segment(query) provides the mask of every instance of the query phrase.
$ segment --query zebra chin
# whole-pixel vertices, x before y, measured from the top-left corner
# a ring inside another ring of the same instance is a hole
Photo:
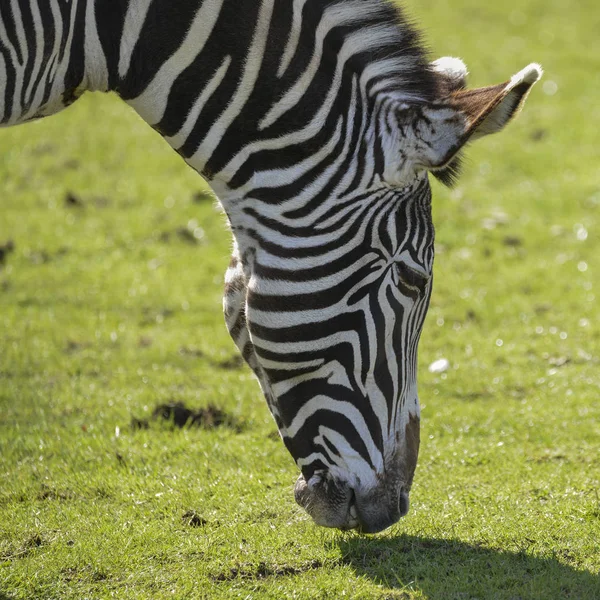
[[[308,513],[317,525],[345,530],[355,529],[360,533],[376,533],[388,528],[406,515],[409,509],[409,488],[402,485],[388,486],[383,482],[377,487],[369,489],[352,488],[348,483],[336,480],[326,472],[317,472],[307,482],[303,475],[299,476],[294,489],[296,502]]]

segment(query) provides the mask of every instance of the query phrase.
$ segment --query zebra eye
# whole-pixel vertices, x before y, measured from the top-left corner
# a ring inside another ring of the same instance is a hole
[[[410,266],[403,262],[394,262],[395,273],[398,280],[397,284],[418,290],[421,292],[425,292],[426,288],[430,281],[431,276],[427,273]]]

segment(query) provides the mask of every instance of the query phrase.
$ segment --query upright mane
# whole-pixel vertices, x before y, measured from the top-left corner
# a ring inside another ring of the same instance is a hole
[[[367,75],[368,80],[367,89],[370,95],[381,94],[402,100],[407,100],[428,102],[436,99],[439,93],[439,79],[431,68],[428,58],[428,50],[418,29],[399,6],[390,0],[329,0],[323,4],[323,11],[330,10],[339,18],[339,33],[341,37],[347,38],[351,36],[356,43],[353,49],[354,55],[351,60],[349,66],[358,72]],[[310,0],[300,0],[300,5],[313,4]],[[331,44],[335,44],[336,35],[331,35]]]

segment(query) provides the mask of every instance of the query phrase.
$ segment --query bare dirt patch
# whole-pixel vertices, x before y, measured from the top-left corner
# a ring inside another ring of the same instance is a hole
[[[0,554],[0,561],[10,561],[23,558],[37,549],[50,543],[49,540],[45,539],[39,532],[32,532],[20,545],[4,554]]]
[[[131,425],[132,429],[148,429],[152,421],[166,421],[172,423],[174,427],[178,428],[191,427],[198,427],[206,429],[210,429],[222,427],[239,431],[242,429],[241,424],[237,419],[225,411],[211,404],[206,407],[194,410],[187,407],[181,402],[172,402],[158,405],[154,410],[150,419],[140,419],[132,416]]]
[[[211,202],[215,200],[214,195],[210,192],[206,190],[201,190],[196,192],[192,196],[192,202],[197,204],[201,204],[207,202]]]
[[[64,201],[65,206],[69,208],[84,208],[84,203],[80,196],[70,191],[65,194]]]
[[[229,358],[219,361],[215,363],[217,367],[222,369],[229,370],[236,370],[242,368],[245,363],[241,355],[234,355]]]
[[[202,527],[208,524],[208,521],[197,513],[195,510],[190,510],[185,512],[182,516],[182,520],[185,525],[192,527]]]
[[[41,488],[37,495],[37,500],[43,501],[44,500],[68,500],[73,498],[74,494],[68,491],[61,491],[57,490],[46,484],[42,484]]]
[[[249,565],[243,564],[237,567],[233,567],[229,571],[221,573],[212,577],[213,581],[220,582],[232,581],[239,579],[246,580],[265,579],[271,577],[279,577],[293,575],[297,575],[323,567],[323,562],[319,560],[313,560],[298,566],[284,565],[267,565],[264,561],[254,565]]]
[[[0,243],[0,266],[5,264],[8,255],[14,252],[15,246],[13,240],[8,239],[5,243]]]
[[[206,355],[203,351],[198,348],[189,346],[181,346],[178,351],[181,356],[196,358],[202,358],[204,359],[216,368],[227,370],[237,370],[243,368],[245,364],[244,360],[240,354],[236,354],[220,360],[214,359]]]

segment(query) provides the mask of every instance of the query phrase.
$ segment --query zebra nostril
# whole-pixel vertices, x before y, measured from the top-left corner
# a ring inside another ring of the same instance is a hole
[[[400,493],[399,502],[399,509],[400,517],[404,516],[408,513],[410,504],[409,499],[409,495],[404,490]]]
[[[351,521],[358,522],[358,514],[356,502],[356,497],[355,493],[353,489],[351,489],[351,496],[349,501],[349,505],[348,514]]]
[[[306,504],[309,498],[309,491],[307,482],[303,475],[300,475],[298,478],[294,487],[294,493],[295,499],[298,504],[304,508],[306,507]]]
[[[353,502],[348,515],[355,515],[356,527],[360,533],[377,533],[393,525],[402,517],[406,515],[409,509],[409,492],[403,489],[394,493],[387,490],[377,489],[361,494],[359,489],[359,494],[353,497]]]

